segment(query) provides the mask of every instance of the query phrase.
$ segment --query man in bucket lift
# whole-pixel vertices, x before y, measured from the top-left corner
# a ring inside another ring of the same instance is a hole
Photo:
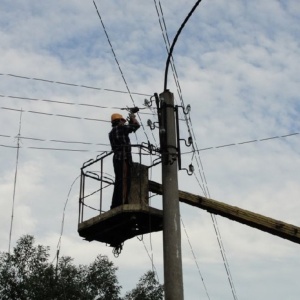
[[[140,126],[139,122],[136,119],[134,113],[138,111],[138,107],[136,110],[131,110],[131,113],[129,115],[129,123],[125,124],[126,120],[122,116],[121,114],[116,113],[111,115],[112,129],[109,134],[109,138],[112,149],[114,153],[113,158],[113,163],[115,175],[115,183],[112,201],[111,209],[128,202],[128,198],[130,190],[131,182],[131,167],[132,163],[131,146],[130,141],[129,134],[135,132]]]

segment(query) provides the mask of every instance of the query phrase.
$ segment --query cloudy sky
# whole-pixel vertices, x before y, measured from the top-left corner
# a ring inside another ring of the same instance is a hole
[[[122,108],[135,105],[142,108],[138,117],[144,126],[132,138],[133,143],[149,142],[155,146],[159,146],[158,129],[151,131],[146,120],[156,121],[155,109],[144,107],[144,100],[163,91],[166,55],[165,33],[171,42],[184,19],[196,2],[190,0],[132,1],[94,0],[109,38],[109,43],[93,1],[65,0],[41,1],[1,0],[0,37],[0,149],[1,153],[0,184],[0,251],[8,251],[13,206],[11,245],[23,234],[33,234],[37,243],[51,246],[51,256],[54,260],[64,215],[64,227],[59,254],[73,256],[76,264],[92,262],[98,254],[106,254],[118,267],[118,277],[124,293],[134,287],[139,277],[152,267],[151,257],[159,278],[163,283],[162,233],[143,236],[143,242],[136,238],[126,242],[119,258],[114,257],[109,246],[96,242],[87,243],[77,234],[79,182],[80,168],[84,162],[110,149],[108,145],[109,119],[113,112],[127,114]],[[175,79],[170,67],[167,87],[173,92],[178,105],[191,105],[190,122],[180,121],[181,138],[187,138],[192,133],[197,154],[182,144],[182,166],[195,165],[195,174],[189,177],[185,171],[179,171],[179,189],[205,196],[299,226],[300,194],[299,74],[300,70],[300,5],[298,0],[237,1],[203,0],[184,28],[174,49]],[[225,268],[214,226],[218,228],[230,271],[236,299],[255,299],[290,300],[299,299],[300,288],[298,283],[300,264],[299,245],[218,216],[214,224],[208,212],[181,204],[184,289],[185,299],[234,299]],[[150,178],[160,182],[160,165],[151,170]],[[150,201],[159,206],[162,198],[156,196]],[[113,176],[109,160],[106,176]],[[13,199],[16,165],[18,178]],[[111,197],[108,193],[104,202],[110,205]],[[20,146],[18,164],[17,159],[18,141]]]

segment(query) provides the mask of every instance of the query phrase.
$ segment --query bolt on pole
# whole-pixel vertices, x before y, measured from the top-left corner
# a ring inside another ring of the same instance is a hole
[[[162,176],[163,198],[163,241],[164,263],[164,280],[165,300],[183,300],[183,284],[182,265],[181,242],[180,212],[179,205],[178,180],[178,154],[176,142],[176,136],[174,98],[172,93],[168,90],[167,90],[160,94],[160,139],[162,154]]]

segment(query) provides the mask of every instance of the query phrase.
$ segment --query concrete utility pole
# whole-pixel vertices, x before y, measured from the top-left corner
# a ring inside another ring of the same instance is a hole
[[[181,242],[180,214],[179,205],[178,182],[178,157],[176,141],[174,101],[173,94],[168,90],[167,90],[160,94],[160,139],[162,154],[162,160],[163,214],[163,241],[164,263],[164,282],[165,300],[183,300],[183,286],[182,265]]]

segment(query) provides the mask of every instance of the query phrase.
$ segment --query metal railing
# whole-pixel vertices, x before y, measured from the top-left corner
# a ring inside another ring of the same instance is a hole
[[[87,219],[85,210],[87,208],[90,216],[96,216],[93,212],[97,211],[97,215],[107,211],[106,207],[111,201],[115,182],[114,181],[114,176],[110,173],[114,173],[112,159],[113,151],[105,152],[93,159],[86,161],[81,168],[80,190],[79,197],[79,212],[78,223],[81,223]],[[160,158],[159,151],[149,144],[139,144],[137,145],[131,145],[132,149],[136,152],[132,152],[133,158],[138,157],[138,163],[142,164],[143,157],[146,155],[157,156],[152,162],[151,158],[148,168],[155,166],[161,162]],[[109,197],[109,201],[104,201],[104,196]]]

